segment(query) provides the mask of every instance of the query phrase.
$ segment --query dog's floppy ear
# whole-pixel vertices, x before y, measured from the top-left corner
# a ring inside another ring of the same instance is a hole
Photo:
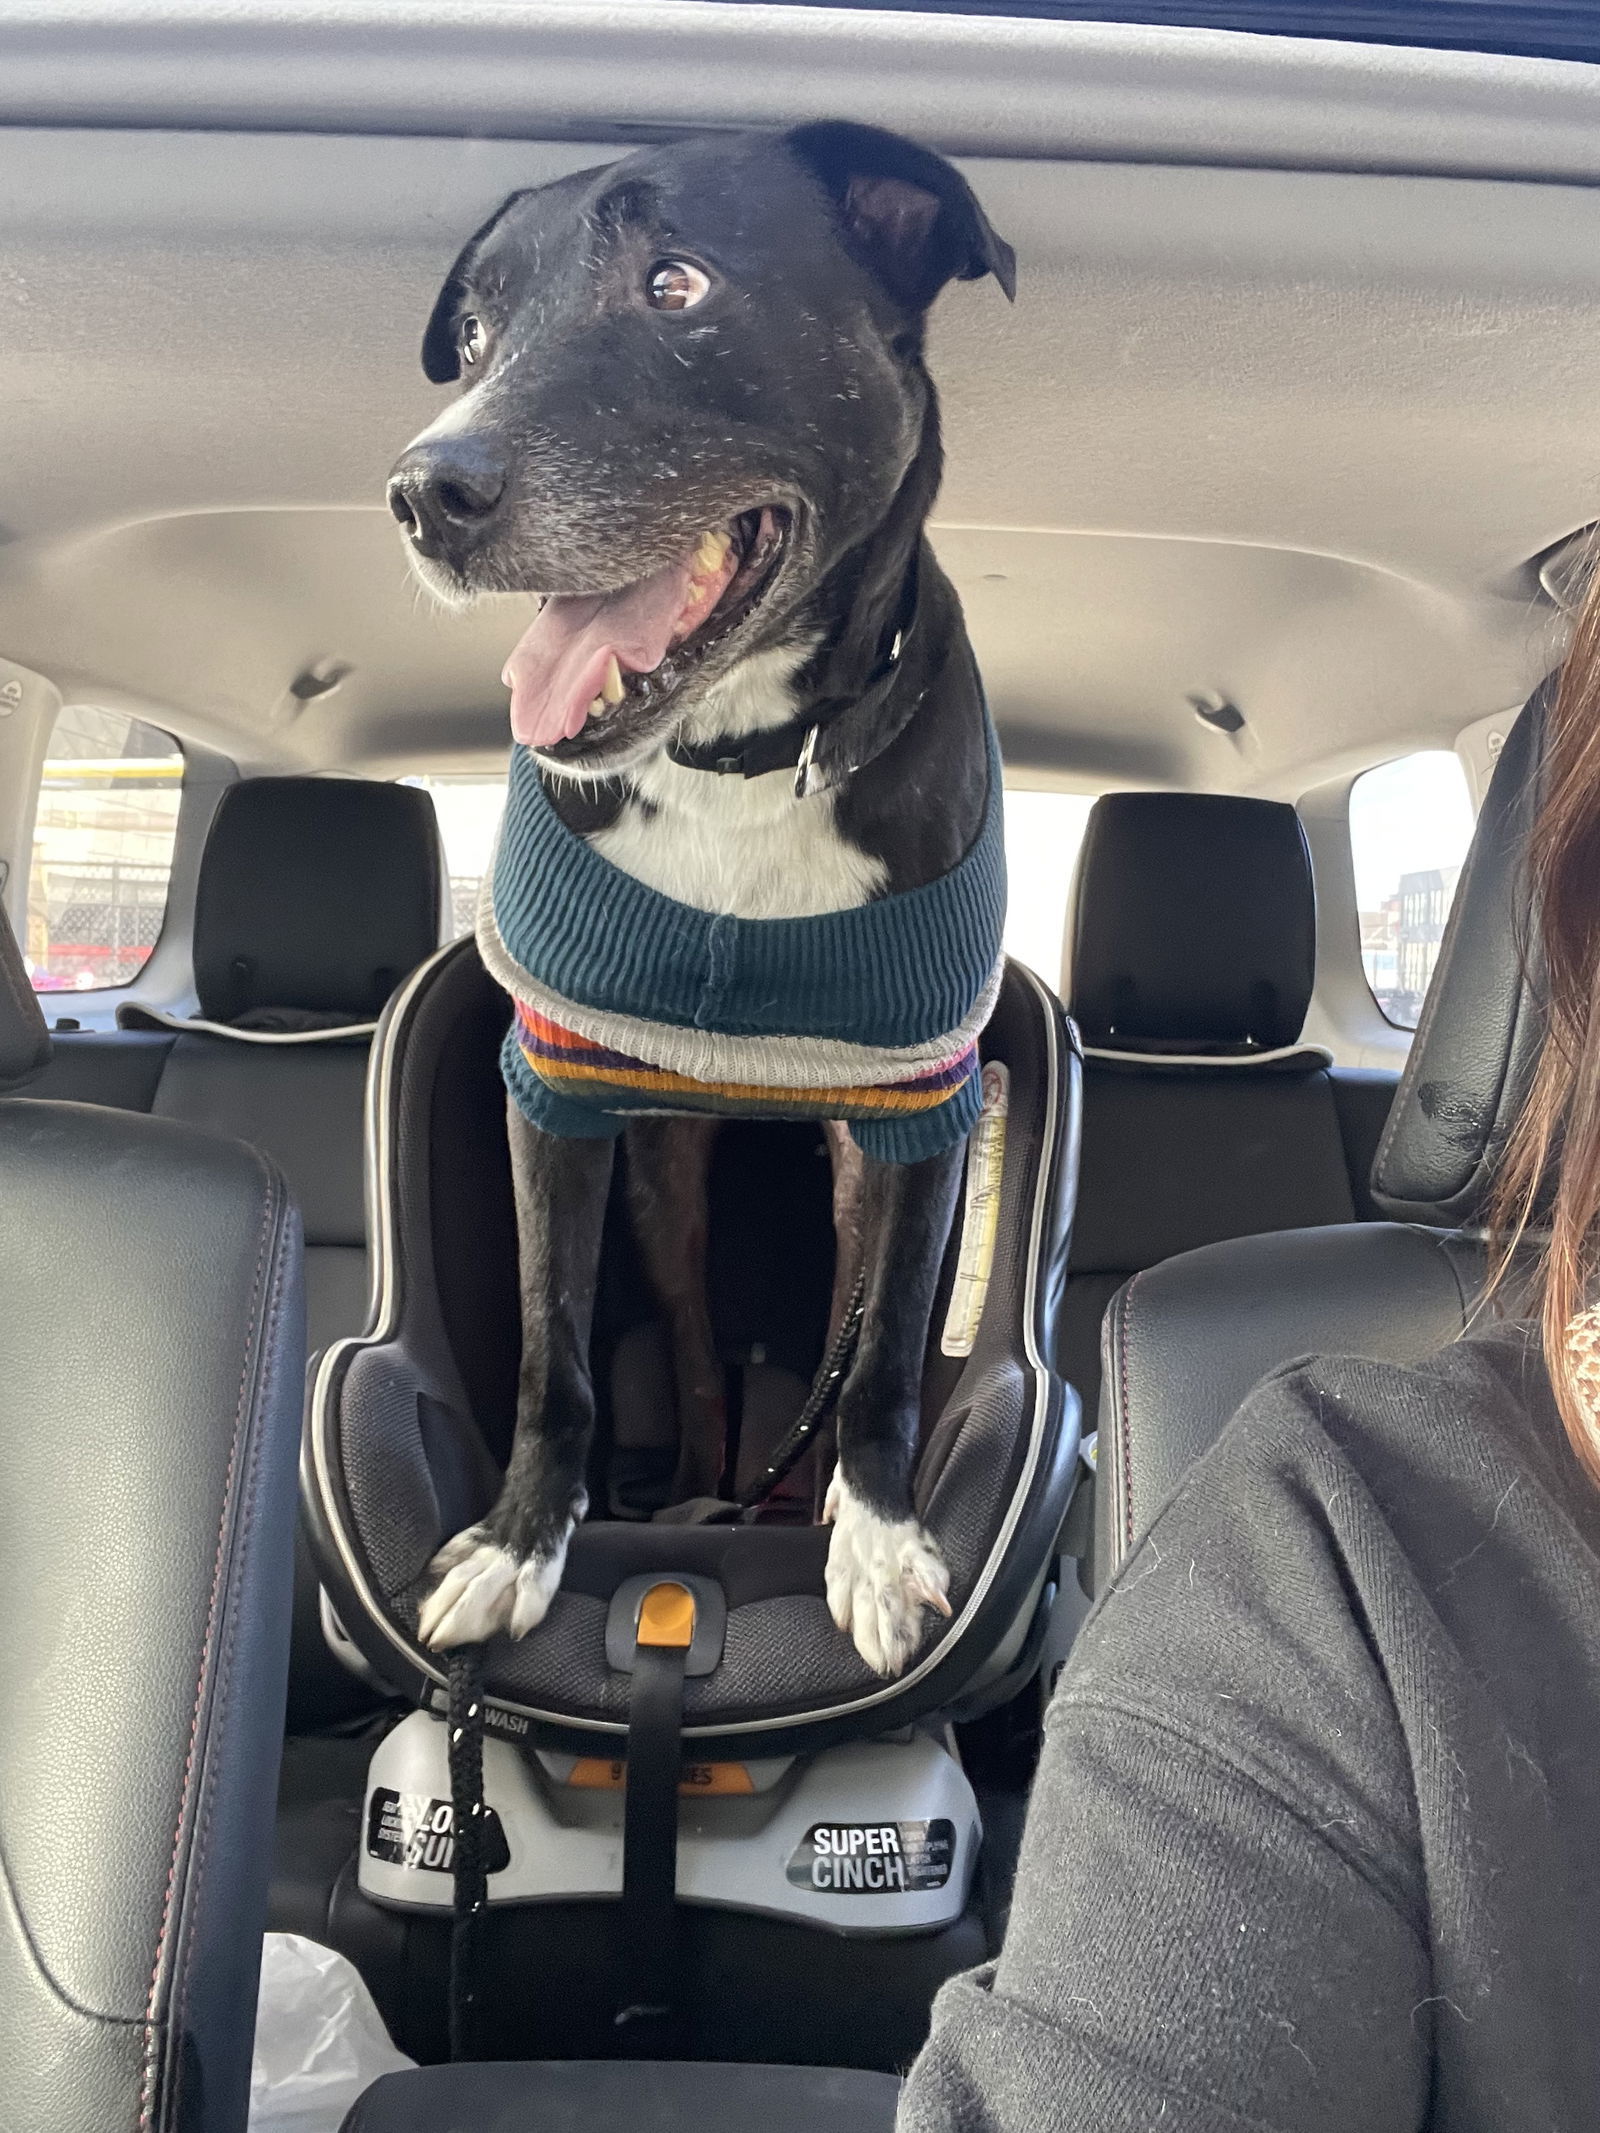
[[[464,287],[480,246],[511,207],[532,189],[526,188],[510,194],[462,248],[444,282],[425,329],[422,346],[422,368],[432,383],[441,384],[457,380],[461,370],[456,337],[457,315]]]
[[[783,136],[785,144],[818,179],[833,202],[847,245],[909,311],[924,312],[948,281],[994,275],[1009,300],[1015,297],[1015,253],[993,229],[969,184],[948,160],[890,131],[848,122],[817,122],[792,129]]]

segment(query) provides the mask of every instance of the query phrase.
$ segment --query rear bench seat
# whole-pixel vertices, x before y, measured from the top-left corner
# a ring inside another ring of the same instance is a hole
[[[114,1033],[57,1033],[52,1063],[28,1090],[29,1096],[115,1106],[204,1126],[252,1142],[278,1163],[303,1214],[310,1349],[364,1329],[368,1312],[362,1143],[364,1075],[374,1020],[398,982],[439,944],[442,860],[431,799],[418,789],[347,778],[250,779],[230,788],[218,808],[203,855],[197,891],[193,959],[200,1020],[179,1022],[130,1005]],[[322,1634],[316,1581],[303,1542],[298,1549],[289,1731],[306,1733],[369,1708],[371,1696],[331,1657]]]
[[[1090,1416],[1098,1412],[1101,1322],[1107,1303],[1129,1277],[1199,1245],[1265,1232],[1378,1218],[1367,1180],[1399,1076],[1333,1067],[1326,1052],[1300,1044],[1315,972],[1316,908],[1309,854],[1297,813],[1285,804],[1224,796],[1127,793],[1103,796],[1090,812],[1069,921],[1063,990],[1085,1045],[1081,1173],[1064,1316],[1064,1368]]]

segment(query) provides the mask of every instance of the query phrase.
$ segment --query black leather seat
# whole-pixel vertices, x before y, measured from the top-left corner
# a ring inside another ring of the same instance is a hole
[[[0,1842],[6,1885],[0,1948],[0,2122],[32,2133],[118,2127],[231,2133],[245,2126],[276,1762],[284,1699],[304,1332],[299,1226],[278,1171],[242,1144],[169,1122],[23,1097],[0,1108],[0,1425],[6,1449],[0,1500],[0,1713]],[[49,1043],[10,932],[0,918],[0,1089],[25,1083],[45,1065]]]
[[[752,2133],[892,2133],[900,2083],[889,2074],[785,2066],[590,2062],[523,2064],[513,2062],[433,2068],[385,2077],[363,2095],[345,2121],[343,2133],[448,2133],[470,2125],[476,2133]]]
[[[1542,746],[1544,690],[1525,709],[1508,738],[1483,808],[1417,1036],[1374,1164],[1371,1193],[1390,1221],[1218,1243],[1173,1259],[1127,1282],[1106,1315],[1097,1479],[1096,1585],[1115,1573],[1194,1461],[1210,1445],[1251,1387],[1268,1371],[1308,1353],[1354,1353],[1397,1362],[1419,1361],[1465,1330],[1484,1282],[1485,1256],[1477,1225],[1483,1214],[1496,1158],[1525,1094],[1543,1028],[1524,933],[1523,867]]]
[[[1389,1073],[1333,1068],[1326,1053],[1300,1043],[1315,974],[1316,908],[1310,858],[1297,814],[1283,803],[1207,795],[1120,792],[1100,798],[1091,813],[1075,881],[1063,990],[1085,1046],[1080,1190],[1062,1327],[1065,1371],[1092,1416],[1098,1403],[1100,1325],[1109,1299],[1131,1277],[1173,1256],[1219,1240],[1376,1217],[1366,1180],[1399,1077]]]
[[[368,1050],[377,1015],[400,980],[438,945],[443,871],[431,799],[415,788],[364,780],[296,777],[249,779],[227,790],[202,854],[192,953],[200,1019],[182,1022],[133,1006],[116,1032],[60,1033],[36,1095],[134,1110],[207,1127],[248,1141],[275,1161],[288,1181],[305,1225],[309,1339],[313,1352],[367,1324],[369,1282],[363,1173],[363,1112]],[[370,1708],[372,1696],[326,1649],[315,1570],[302,1542],[297,1552],[290,1731],[309,1732]]]

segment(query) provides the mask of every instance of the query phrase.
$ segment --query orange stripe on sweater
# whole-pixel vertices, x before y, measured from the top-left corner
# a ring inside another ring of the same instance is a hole
[[[732,1102],[764,1103],[785,1108],[814,1105],[831,1111],[862,1107],[880,1115],[887,1111],[915,1112],[933,1109],[950,1100],[964,1083],[942,1086],[923,1092],[878,1085],[843,1087],[774,1087],[699,1081],[663,1070],[588,1067],[536,1057],[524,1049],[523,1055],[531,1071],[550,1086],[609,1086],[641,1093],[713,1096]]]

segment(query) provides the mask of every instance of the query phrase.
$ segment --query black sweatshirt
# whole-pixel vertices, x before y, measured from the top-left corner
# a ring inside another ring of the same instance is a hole
[[[1293,1367],[1260,1386],[1160,1517],[1088,1624],[1052,1705],[1005,1948],[997,1963],[945,1987],[901,2108],[902,2133],[1241,2133],[1574,2133],[1600,2130],[1600,1497],[1569,1451],[1529,1328],[1499,1325],[1410,1370],[1346,1358]]]

